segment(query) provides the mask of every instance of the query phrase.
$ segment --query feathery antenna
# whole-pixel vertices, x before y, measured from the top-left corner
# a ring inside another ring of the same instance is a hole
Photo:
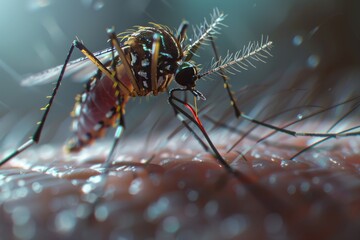
[[[255,41],[250,43],[241,50],[234,53],[229,53],[229,51],[225,57],[220,57],[217,61],[213,57],[212,63],[210,69],[196,76],[198,79],[211,74],[216,73],[221,76],[223,74],[222,71],[227,72],[225,73],[236,74],[232,71],[241,72],[242,70],[246,70],[250,67],[256,68],[254,62],[265,62],[268,56],[272,56],[270,52],[273,43],[266,38],[262,37],[260,42]]]
[[[195,26],[193,29],[194,33],[194,35],[193,39],[196,39],[193,43],[187,46],[185,51],[184,52],[185,57],[184,61],[189,61],[195,53],[196,51],[200,46],[202,44],[207,41],[210,41],[210,36],[213,35],[220,33],[217,31],[220,30],[220,26],[227,26],[221,22],[226,18],[225,14],[221,12],[216,8],[215,8],[210,16],[210,23],[209,21],[205,19],[203,24]]]

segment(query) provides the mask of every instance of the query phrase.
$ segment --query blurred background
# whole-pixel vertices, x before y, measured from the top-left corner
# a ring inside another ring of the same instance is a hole
[[[207,0],[202,1],[184,0],[180,1],[172,0],[65,0],[61,1],[51,0],[2,0],[0,11],[0,27],[1,31],[0,50],[0,138],[6,139],[5,146],[11,146],[30,134],[41,113],[38,109],[46,104],[45,96],[49,95],[53,86],[49,84],[43,86],[21,87],[20,83],[23,77],[63,63],[71,43],[77,36],[91,51],[97,51],[108,47],[105,29],[113,25],[119,33],[136,25],[145,25],[149,22],[164,24],[175,30],[184,18],[194,25],[202,24],[215,7],[228,15],[224,22],[228,27],[224,27],[216,40],[221,55],[239,50],[250,41],[260,40],[261,35],[268,35],[275,45],[272,53],[274,57],[268,60],[268,64],[258,64],[256,69],[251,69],[232,78],[232,84],[235,91],[245,86],[264,83],[270,79],[274,80],[275,76],[290,76],[301,69],[302,74],[309,76],[316,72],[315,78],[320,83],[312,86],[320,91],[330,89],[334,83],[339,84],[340,79],[357,79],[359,75],[360,49],[360,2],[348,0],[271,0]],[[75,83],[69,79],[65,79],[53,109],[46,128],[54,130],[60,126],[69,127],[69,113],[72,109],[75,95],[83,90],[82,83]],[[135,120],[144,113],[141,109],[151,109],[154,105],[151,98],[146,100],[135,100],[130,103],[128,109],[128,122]],[[208,95],[210,90],[224,93],[220,78],[218,81],[202,82],[198,84],[198,89]],[[194,60],[204,66],[211,61],[211,50],[205,46]],[[164,95],[155,98],[160,105],[160,112],[172,113],[168,106]],[[346,88],[359,93],[359,80],[351,82],[352,86]],[[57,136],[62,139],[69,135],[69,131],[60,131]],[[74,58],[81,57],[80,53],[76,52]],[[206,104],[211,104],[213,100],[209,98]],[[11,140],[6,137],[10,132],[12,136]],[[192,36],[191,29],[188,37]]]
[[[79,187],[86,181],[84,177],[91,173],[89,166],[98,163],[90,158],[103,154],[108,145],[88,149],[81,152],[89,162],[72,172],[72,165],[77,162],[50,161],[54,157],[56,161],[62,157],[47,149],[46,143],[62,142],[71,135],[69,128],[71,121],[69,114],[73,107],[75,95],[83,91],[83,84],[68,78],[64,80],[45,126],[40,150],[25,152],[17,163],[30,171],[1,169],[1,201],[7,200],[0,210],[3,232],[29,239],[36,233],[86,233],[90,235],[99,229],[113,235],[123,229],[133,232],[138,226],[140,234],[147,234],[142,225],[151,226],[151,231],[167,231],[175,233],[182,224],[191,229],[200,229],[198,234],[215,238],[221,234],[229,239],[249,228],[254,236],[264,234],[269,239],[299,238],[313,232],[313,239],[351,239],[359,235],[359,137],[354,137],[330,140],[303,154],[294,161],[286,161],[311,143],[314,138],[295,138],[279,134],[258,145],[258,140],[270,131],[265,128],[256,128],[247,122],[235,119],[220,78],[197,81],[197,87],[208,99],[199,103],[205,126],[219,150],[225,146],[232,149],[227,159],[237,158],[231,164],[260,183],[251,185],[251,193],[257,191],[257,185],[267,190],[263,196],[247,194],[248,189],[237,185],[213,185],[219,175],[207,162],[208,156],[202,152],[195,157],[190,156],[193,164],[187,163],[188,155],[181,156],[189,149],[183,146],[200,146],[185,129],[174,139],[176,150],[162,158],[161,166],[171,170],[156,176],[163,168],[154,168],[154,176],[145,174],[141,164],[117,169],[119,182],[111,180],[120,196],[128,189],[149,188],[149,195],[141,192],[115,206],[111,193],[109,207],[105,212],[105,218],[85,231],[75,216],[74,206],[78,204]],[[315,110],[321,110],[360,94],[360,1],[352,0],[129,0],[0,0],[0,156],[17,146],[32,134],[41,115],[40,108],[47,103],[46,96],[52,92],[53,84],[28,87],[22,87],[20,83],[25,76],[62,64],[73,40],[77,37],[93,52],[109,47],[105,28],[114,26],[119,33],[138,25],[146,25],[150,22],[164,24],[175,30],[184,18],[194,25],[202,24],[216,8],[228,15],[224,22],[229,27],[223,27],[216,40],[217,46],[221,55],[241,49],[250,41],[260,40],[262,35],[269,36],[274,43],[273,54],[266,64],[258,63],[255,67],[231,77],[231,82],[242,110],[259,119],[265,119],[272,115],[279,116],[269,122],[279,126],[292,121],[301,120],[300,130],[324,132],[336,125],[336,132],[359,125],[359,99],[347,105],[341,105],[314,119],[303,117]],[[126,115],[127,130],[119,148],[119,161],[153,156],[142,152],[147,145],[160,140],[166,141],[168,134],[180,125],[167,102],[167,94],[161,94],[156,97],[137,98],[128,103]],[[267,213],[259,203],[275,204],[277,194],[286,203],[281,215]],[[206,67],[212,57],[210,46],[204,46],[193,60]],[[212,128],[208,116],[216,120],[234,127],[224,131],[219,124]],[[100,222],[107,218],[117,226],[110,230]],[[24,159],[40,158],[39,165],[28,165]],[[132,146],[139,154],[127,154],[124,143]],[[144,209],[154,213],[154,218],[145,219]],[[155,201],[150,200],[154,194],[165,194]],[[152,181],[151,185],[138,180],[144,177]],[[57,177],[69,178],[72,173],[75,179],[71,182]],[[159,181],[170,187],[163,191]],[[284,108],[294,110],[278,115]],[[244,135],[246,144],[238,144]],[[192,236],[190,232],[184,231],[182,236]],[[76,51],[73,59],[83,56]],[[181,193],[175,196],[172,186]],[[73,199],[69,189],[77,193]],[[174,218],[172,214],[189,217]],[[196,164],[204,158],[205,162]],[[221,128],[217,133],[214,128]],[[190,28],[189,37],[193,35]],[[44,216],[50,220],[43,221]]]

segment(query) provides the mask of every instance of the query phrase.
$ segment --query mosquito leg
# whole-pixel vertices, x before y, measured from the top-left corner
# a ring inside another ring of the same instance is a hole
[[[113,159],[114,152],[119,141],[121,137],[122,133],[125,128],[124,113],[124,106],[125,108],[124,99],[124,93],[122,93],[120,87],[120,83],[121,83],[117,76],[116,60],[115,58],[114,51],[112,51],[112,67],[115,74],[114,75],[115,80],[117,84],[115,86],[117,89],[116,94],[118,99],[117,102],[117,107],[116,111],[119,115],[116,126],[117,126],[114,137],[114,140],[111,148],[106,160],[104,164],[105,172],[104,170],[104,175],[107,176],[111,162],[112,157]],[[114,44],[118,44],[117,40],[113,41],[113,39],[110,43],[112,49],[117,48]],[[115,33],[111,32],[111,37],[113,37]]]
[[[120,82],[117,77],[116,62],[114,52],[112,52],[112,67],[115,74],[114,78],[118,84],[114,85],[117,89],[116,93],[118,98],[117,103],[117,107],[116,111],[118,114],[116,125],[116,129],[112,145],[105,161],[102,166],[105,170],[101,173],[100,180],[96,185],[91,192],[95,194],[95,199],[93,199],[92,206],[93,214],[96,210],[96,208],[99,204],[101,200],[101,197],[103,197],[105,192],[105,186],[107,182],[107,179],[110,169],[116,148],[118,145],[125,127],[124,114],[123,107],[124,109],[124,99],[122,94],[120,94],[121,89],[120,88]],[[114,48],[113,41],[110,42],[112,49]],[[88,216],[92,218],[92,215]]]
[[[234,171],[228,163],[226,162],[218,151],[209,137],[200,120],[197,116],[196,117],[195,111],[188,103],[178,98],[173,94],[176,92],[182,92],[189,91],[186,89],[172,89],[169,96],[168,100],[170,104],[174,110],[177,117],[180,121],[184,123],[186,121],[185,120],[182,116],[182,115],[195,124],[199,129],[202,133],[211,149],[212,150],[214,155],[220,164],[229,172],[233,174],[234,174]],[[181,103],[182,104],[186,107],[193,113],[194,117],[189,114],[176,104],[175,102]],[[195,132],[192,129],[191,132]]]
[[[193,136],[199,143],[205,151],[209,152],[209,148],[207,145],[191,127],[190,128],[189,121],[187,121],[179,115],[178,111],[174,108],[172,109],[174,110],[176,117],[177,115],[179,119],[183,125],[182,127],[180,124],[180,126],[170,133],[170,135],[162,142],[158,148],[160,148],[164,146],[178,133],[185,127]],[[154,159],[155,155],[155,154],[147,160],[145,164],[148,164]]]
[[[297,153],[290,158],[290,160],[293,160],[300,155],[305,152],[314,147],[319,145],[324,142],[330,139],[330,137],[326,137],[308,146]],[[330,131],[338,124],[349,115],[355,111],[355,109],[359,107],[360,105],[360,104],[357,104],[356,106],[349,111],[343,116],[334,124],[332,126],[328,131]],[[350,132],[355,129],[359,129],[360,127],[360,126],[358,126],[354,127],[340,132],[342,133]]]
[[[79,49],[87,58],[97,66],[100,71],[115,82],[118,82],[114,77],[107,67],[102,64],[93,54],[93,53],[86,48],[80,41],[74,40],[70,48],[59,76],[54,89],[50,97],[47,105],[40,110],[45,110],[41,119],[38,123],[38,126],[33,135],[29,140],[19,147],[13,152],[9,155],[0,161],[0,166],[19,154],[34,144],[39,142],[43,128],[50,110],[52,106],[54,99],[60,86],[68,63],[75,47]],[[119,81],[119,87],[121,91],[125,94],[131,94],[128,88]]]
[[[34,144],[39,142],[41,136],[42,130],[46,121],[47,117],[53,103],[55,97],[60,86],[67,64],[69,61],[74,49],[75,44],[72,44],[70,48],[59,76],[48,103],[45,107],[40,110],[44,110],[44,112],[41,119],[38,123],[38,126],[33,135],[28,141],[23,144],[12,153],[8,156],[1,160],[0,165],[0,166],[4,164],[8,161],[22,152]]]
[[[241,117],[256,124],[269,128],[274,130],[280,132],[293,136],[297,136],[318,137],[327,137],[332,138],[343,137],[356,136],[360,136],[360,131],[352,132],[328,133],[308,132],[300,132],[289,130],[285,128],[275,126],[262,121],[260,121],[245,114],[241,112],[240,113],[240,117]]]
[[[114,29],[115,28],[108,28],[107,30],[110,40],[117,51],[124,67],[127,75],[130,79],[131,83],[134,88],[135,93],[139,93],[141,95],[143,91],[143,89],[140,89],[133,72],[131,67],[126,57],[124,52],[120,46],[120,44],[115,34]]]
[[[107,176],[111,163],[111,161],[113,158],[116,147],[118,144],[123,132],[125,128],[125,124],[123,111],[121,107],[118,109],[119,115],[116,126],[117,126],[116,129],[114,136],[113,144],[112,145],[109,153],[106,160],[103,165],[105,170],[103,174],[106,176]],[[122,101],[121,97],[120,99],[119,97],[119,101]],[[120,105],[121,106],[121,102]]]
[[[179,119],[181,122],[190,132],[200,144],[203,148],[205,151],[209,151],[209,149],[207,145],[204,142],[193,130],[189,125],[188,122],[183,119],[177,110],[173,107],[175,114]],[[189,25],[189,23],[188,22],[184,20],[180,25],[177,32],[176,36],[180,43],[182,43],[186,38],[186,32]],[[166,139],[169,140],[179,131],[176,130]],[[184,98],[183,102],[187,102],[187,93],[188,92],[184,91]],[[154,45],[153,48],[154,50]]]
[[[290,207],[289,203],[283,201],[273,193],[257,184],[247,176],[236,170],[231,167],[220,154],[208,135],[202,124],[200,120],[197,116],[192,106],[178,98],[173,93],[178,92],[190,91],[187,89],[172,89],[169,96],[168,100],[173,109],[177,113],[177,117],[181,120],[183,119],[182,115],[189,120],[195,124],[205,138],[213,153],[217,160],[225,169],[229,173],[233,176],[237,178],[248,190],[252,194],[268,209],[278,212],[286,211]],[[175,103],[179,103],[186,107],[191,112],[192,116],[184,110],[178,105]],[[266,198],[266,201],[262,200]],[[201,94],[197,92],[196,94]]]
[[[94,217],[96,218],[96,212],[97,208],[101,202],[102,198],[105,194],[106,190],[106,185],[110,170],[116,147],[117,147],[121,138],[123,130],[124,130],[124,117],[121,110],[119,116],[117,120],[117,127],[115,133],[113,142],[109,153],[105,161],[102,165],[103,169],[104,169],[99,177],[100,177],[100,179],[93,183],[91,183],[91,189],[92,189],[89,193],[93,194],[92,197],[90,204],[90,210],[91,214],[89,214],[87,219],[88,219],[91,223]]]
[[[156,33],[153,37],[153,41],[151,55],[152,55],[151,60],[151,87],[154,95],[156,96],[158,93],[158,87],[157,83],[158,77],[157,78],[158,61],[160,45],[160,35]]]
[[[92,52],[87,49],[82,43],[76,40],[73,43],[73,45],[79,49],[91,62],[97,66],[99,70],[103,73],[115,83],[118,83],[119,85],[120,90],[125,94],[130,95],[131,93],[129,89],[121,82],[116,80],[114,74],[102,63],[94,56]]]
[[[328,133],[306,132],[299,132],[286,129],[286,128],[274,126],[263,121],[260,121],[256,119],[251,117],[240,111],[232,94],[231,91],[230,87],[227,81],[227,78],[221,68],[218,70],[224,81],[224,87],[225,87],[227,91],[231,101],[231,105],[233,106],[235,113],[236,117],[239,118],[241,117],[256,124],[272,129],[279,132],[294,136],[298,136],[319,137],[327,137],[334,138],[339,137],[354,136],[358,136],[360,135],[360,131],[352,132],[332,133]],[[212,41],[211,42],[215,55],[217,61],[219,61],[219,57],[213,40],[211,36],[211,35],[207,38]]]
[[[189,25],[189,23],[187,21],[183,20],[179,27],[176,35],[179,42],[182,43],[183,43],[183,42],[186,38],[186,32]]]
[[[224,87],[226,90],[230,99],[230,103],[233,108],[234,108],[235,115],[238,119],[240,117],[241,113],[237,105],[234,97],[231,91],[230,86],[228,82],[228,78],[225,74],[223,70],[221,70],[219,71],[224,83]],[[212,48],[215,56],[215,60],[218,61],[219,61],[219,55],[214,41],[212,36],[210,34],[209,36],[209,40],[210,38]]]
[[[190,126],[187,121],[183,118],[181,116],[177,110],[178,109],[173,108],[173,109],[175,112],[175,114],[177,117],[179,119],[186,129],[188,129],[190,132],[195,138],[203,148],[205,151],[209,151],[209,149],[207,145],[196,133]],[[167,138],[167,142],[168,141],[177,133],[182,129],[177,129],[171,133]]]

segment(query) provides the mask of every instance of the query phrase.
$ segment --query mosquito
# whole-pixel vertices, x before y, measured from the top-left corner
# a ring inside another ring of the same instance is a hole
[[[307,132],[297,132],[278,127],[253,118],[240,111],[232,94],[226,73],[240,72],[254,66],[255,62],[264,62],[271,54],[272,42],[263,37],[257,42],[251,42],[242,49],[234,53],[229,53],[224,58],[218,55],[213,38],[224,24],[222,23],[226,15],[215,8],[210,19],[195,29],[195,37],[193,42],[186,44],[186,35],[189,23],[183,21],[175,34],[168,27],[154,23],[146,27],[140,26],[135,29],[116,35],[114,28],[107,29],[110,47],[102,51],[93,53],[79,40],[73,41],[66,57],[64,64],[25,78],[22,84],[27,85],[43,84],[51,82],[57,79],[56,84],[46,106],[42,108],[44,112],[32,137],[1,161],[0,166],[35,144],[39,143],[43,128],[61,83],[64,77],[96,66],[95,72],[87,82],[84,92],[77,96],[73,112],[72,130],[75,136],[67,142],[66,149],[70,152],[76,152],[89,145],[104,135],[107,129],[112,125],[116,128],[113,142],[104,164],[107,170],[125,127],[125,107],[130,98],[140,97],[168,92],[168,101],[176,116],[205,149],[210,149],[218,162],[229,172],[238,175],[220,154],[205,129],[197,113],[196,107],[179,97],[179,93],[190,93],[198,100],[205,100],[205,96],[196,88],[196,81],[212,74],[218,74],[222,79],[236,117],[245,119],[259,125],[293,136],[323,137],[325,138],[360,135],[360,132],[321,133]],[[210,43],[215,56],[210,68],[206,70],[200,70],[199,66],[192,59],[198,49],[206,43]],[[70,60],[75,47],[83,53],[84,57],[71,61]],[[201,138],[189,125],[189,121],[195,124],[206,141]],[[169,86],[175,80],[178,86],[168,91]]]

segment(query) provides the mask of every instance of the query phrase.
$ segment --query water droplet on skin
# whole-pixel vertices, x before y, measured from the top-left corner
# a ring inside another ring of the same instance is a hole
[[[293,185],[289,185],[287,189],[288,194],[292,195],[296,193],[296,187]]]
[[[253,166],[253,168],[263,168],[264,166],[264,164],[262,163],[254,163]]]
[[[264,223],[266,231],[271,234],[277,233],[281,231],[283,227],[283,221],[282,217],[278,214],[273,213],[268,215],[267,215],[264,220]]]
[[[98,206],[95,210],[95,216],[97,220],[101,222],[106,220],[107,219],[109,215],[109,211],[107,207],[104,205],[100,206]]]
[[[154,186],[159,186],[161,183],[161,177],[157,174],[152,174],[152,172],[149,176],[149,177],[151,181]]]
[[[90,215],[91,211],[91,207],[89,205],[85,204],[81,204],[79,205],[78,205],[75,211],[75,214],[77,218],[84,219]]]
[[[319,65],[320,61],[320,59],[318,55],[312,54],[314,55],[309,56],[307,60],[307,63],[308,67],[313,68],[313,69],[317,67]]]
[[[18,181],[17,184],[20,188],[21,187],[25,186],[25,181],[22,179]]]
[[[56,215],[54,222],[55,228],[57,232],[62,233],[68,233],[73,231],[76,225],[77,221],[75,214],[72,210],[63,210]]]
[[[36,193],[41,193],[43,189],[43,186],[38,182],[33,182],[31,186],[32,190]]]
[[[11,196],[11,191],[7,190],[2,190],[0,193],[0,201],[1,203],[9,200]]]
[[[258,159],[259,158],[262,156],[256,151],[252,151],[251,153],[251,157],[252,155],[253,157]]]
[[[319,184],[320,182],[320,178],[318,177],[314,177],[313,176],[312,181],[314,184]]]
[[[185,188],[186,184],[184,181],[180,180],[177,185],[179,189],[181,189]]]
[[[34,222],[35,221],[29,221],[24,225],[13,225],[13,233],[16,238],[22,240],[34,239],[34,238],[36,231],[36,226]]]
[[[83,193],[87,194],[91,192],[95,187],[95,185],[90,183],[87,183],[83,185],[82,188],[81,187]]]
[[[170,203],[168,198],[164,197],[161,197],[159,200],[149,206],[146,211],[146,215],[147,219],[151,221],[154,220],[163,214],[168,210],[169,206]]]
[[[329,161],[334,164],[340,166],[341,164],[341,163],[331,157],[329,157]]]
[[[185,212],[186,216],[190,217],[194,217],[198,215],[199,210],[196,204],[190,203],[192,204],[188,204],[185,208]]]
[[[27,196],[29,191],[27,187],[19,187],[21,188],[14,189],[12,192],[12,198],[16,199],[23,198]]]
[[[269,178],[269,183],[272,184],[272,185],[277,183],[277,179],[276,175],[271,175]]]
[[[327,193],[329,193],[333,190],[333,186],[329,183],[325,183],[323,187],[323,191]]]
[[[282,165],[280,166],[284,168],[290,165],[288,163],[286,160],[282,160],[280,165]]]
[[[294,46],[299,46],[301,45],[303,41],[303,37],[301,35],[297,35],[293,37],[292,42]]]
[[[310,187],[310,184],[307,182],[302,182],[300,186],[300,188],[302,192],[306,192],[309,191]]]
[[[135,179],[131,182],[128,192],[129,190],[129,194],[134,195],[138,194],[143,188],[143,180],[141,178],[137,178]]]
[[[197,191],[193,190],[192,190],[187,193],[187,197],[189,201],[193,201],[193,202],[197,200],[199,196],[199,193]]]
[[[237,216],[232,216],[227,218],[221,222],[220,228],[222,236],[227,239],[232,238],[242,233],[247,227],[246,218],[241,215],[235,215]]]
[[[91,192],[87,194],[84,194],[83,196],[83,200],[87,202],[92,204],[93,203],[98,199],[98,195],[92,192]]]
[[[14,224],[17,225],[24,225],[30,220],[31,214],[28,208],[23,206],[18,206],[13,209],[11,217]]]
[[[219,208],[217,201],[213,200],[211,201],[210,201],[206,204],[204,209],[205,213],[208,217],[212,217],[216,215],[218,211],[218,206]]]
[[[97,175],[95,176],[91,176],[88,180],[90,183],[97,184],[101,182],[103,178],[103,176],[101,175]]]
[[[162,225],[164,231],[170,233],[174,233],[179,230],[180,226],[181,226],[179,220],[174,216],[168,216],[170,217],[166,217],[163,222]]]

